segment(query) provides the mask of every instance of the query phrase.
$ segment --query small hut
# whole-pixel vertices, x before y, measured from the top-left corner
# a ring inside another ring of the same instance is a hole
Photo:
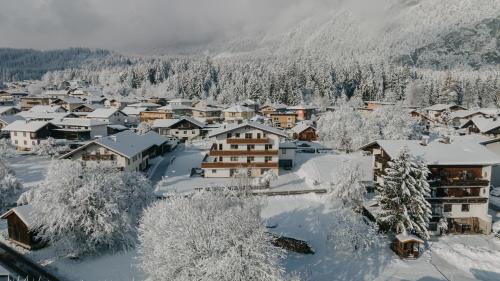
[[[14,207],[0,217],[7,220],[8,228],[8,232],[9,240],[18,245],[25,248],[30,250],[35,248],[39,244],[32,229],[33,229],[32,213],[33,209],[30,205],[24,205],[22,206]]]
[[[417,236],[405,233],[400,234],[396,235],[395,240],[392,247],[396,254],[402,258],[408,259],[409,258],[418,258],[420,254],[421,246],[425,242]]]

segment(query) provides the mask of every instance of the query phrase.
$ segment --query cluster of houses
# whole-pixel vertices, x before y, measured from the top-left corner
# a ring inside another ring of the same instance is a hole
[[[316,141],[318,136],[315,126],[315,118],[321,118],[319,109],[312,106],[289,106],[278,104],[261,105],[250,99],[227,107],[210,101],[200,100],[152,98],[136,99],[106,97],[94,88],[79,88],[72,90],[48,90],[39,95],[20,95],[18,91],[0,91],[0,129],[18,150],[31,150],[49,137],[66,141],[72,149],[59,158],[83,161],[89,165],[109,164],[123,171],[146,171],[152,159],[171,150],[177,143],[204,140],[211,144],[199,166],[205,178],[228,178],[238,176],[243,172],[247,177],[259,177],[269,171],[279,176],[280,168],[288,169],[294,166],[297,141]],[[383,175],[388,162],[396,156],[401,147],[407,146],[410,153],[426,163],[431,173],[428,180],[432,190],[428,200],[432,207],[431,233],[440,233],[438,225],[443,218],[447,220],[450,233],[491,233],[492,218],[488,213],[490,185],[500,184],[500,138],[496,139],[500,131],[500,109],[469,109],[453,104],[437,104],[426,108],[409,108],[408,114],[418,119],[429,127],[438,126],[456,130],[458,136],[432,140],[426,137],[421,140],[375,140],[359,149],[365,154],[373,156],[373,184],[382,189],[384,185]],[[28,226],[29,221],[25,221],[24,228],[8,229],[11,239],[26,247],[32,247],[31,238],[19,233]],[[17,223],[25,217],[26,207],[20,206],[8,212],[2,217]],[[370,101],[361,110],[365,115],[378,108],[395,104]],[[364,207],[366,215],[375,219],[378,208],[376,202],[367,200]],[[405,243],[421,243],[416,236],[400,236],[400,251],[406,249]],[[139,132],[138,127],[145,122],[151,130],[147,132]],[[408,251],[401,255],[411,255]]]

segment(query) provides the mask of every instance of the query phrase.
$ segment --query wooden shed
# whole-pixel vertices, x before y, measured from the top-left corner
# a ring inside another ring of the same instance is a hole
[[[409,259],[413,258],[415,259],[419,257],[420,253],[421,247],[424,243],[424,241],[418,237],[410,234],[403,233],[396,236],[394,241],[392,245],[392,249],[402,258]]]
[[[39,243],[35,238],[35,234],[32,230],[33,226],[32,215],[33,210],[30,205],[23,205],[11,209],[1,216],[2,219],[6,219],[8,226],[8,232],[9,240],[18,245],[27,249],[33,249],[37,247]]]

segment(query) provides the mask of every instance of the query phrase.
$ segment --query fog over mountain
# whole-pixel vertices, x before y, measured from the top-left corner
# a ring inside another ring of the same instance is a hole
[[[1,47],[52,49],[56,48],[77,47],[103,48],[139,54],[192,53],[204,53],[230,55],[249,52],[263,54],[287,54],[305,51],[335,54],[336,58],[355,55],[362,57],[357,60],[367,60],[408,55],[416,49],[427,47],[448,34],[464,28],[470,28],[485,20],[500,17],[500,1],[496,0],[330,0],[179,0],[146,0],[142,1],[126,0],[19,0],[13,1],[1,0],[0,25]],[[498,27],[494,26],[491,33],[481,34],[484,41],[498,36]],[[482,45],[496,52],[499,47],[494,39]]]

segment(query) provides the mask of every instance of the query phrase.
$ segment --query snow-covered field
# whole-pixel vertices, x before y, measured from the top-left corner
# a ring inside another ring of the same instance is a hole
[[[43,157],[30,155],[26,154],[21,154],[14,157],[5,159],[5,163],[15,172],[16,177],[20,179],[24,187],[31,187],[40,183],[45,179],[49,165],[52,159]]]

